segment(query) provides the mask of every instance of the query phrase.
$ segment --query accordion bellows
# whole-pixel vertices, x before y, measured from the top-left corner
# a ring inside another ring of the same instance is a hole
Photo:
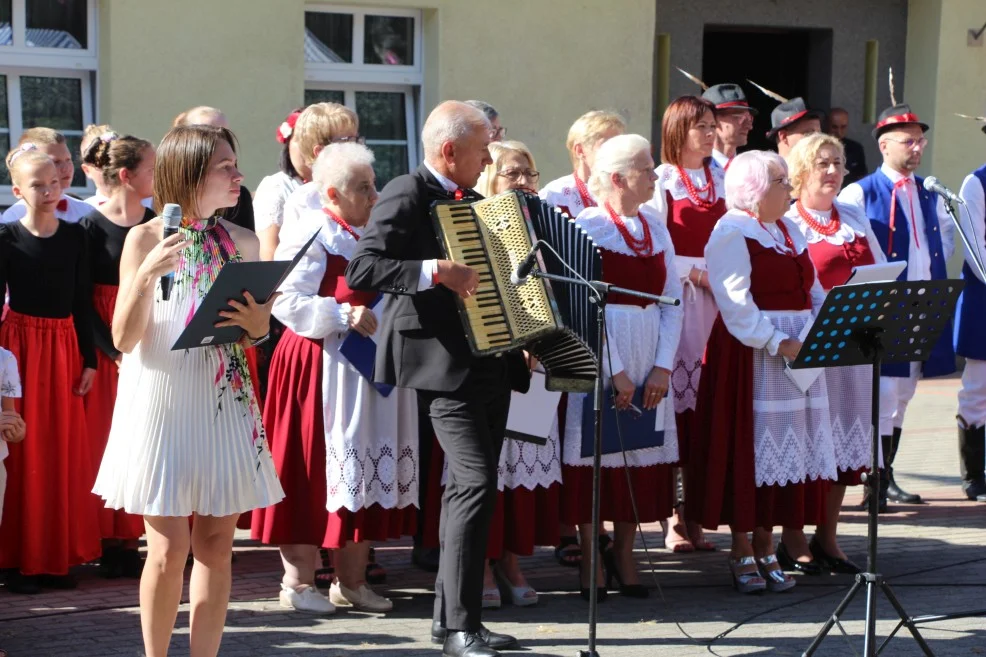
[[[539,257],[540,269],[550,274],[579,277],[592,281],[601,279],[602,259],[590,237],[569,217],[532,194],[511,191],[477,201],[439,201],[432,205],[432,216],[445,258],[477,269],[480,279],[476,294],[466,299],[458,298],[460,313],[473,354],[481,357],[521,348],[535,355],[546,369],[548,389],[581,392],[591,392],[596,373],[596,314],[589,289],[530,277],[521,286],[511,283],[511,275],[538,239],[551,247],[543,249]]]

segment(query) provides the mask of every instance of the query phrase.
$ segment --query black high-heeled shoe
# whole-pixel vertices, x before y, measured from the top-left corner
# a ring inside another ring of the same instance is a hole
[[[842,574],[855,575],[861,573],[862,569],[857,565],[847,558],[843,559],[833,556],[827,553],[816,539],[813,537],[809,544],[809,548],[815,560],[823,568],[828,570],[833,573]]]
[[[782,542],[778,544],[776,552],[777,561],[781,566],[784,571],[790,572],[795,571],[811,576],[818,576],[823,574],[823,568],[814,558],[808,562],[801,562],[793,558],[788,551],[784,543]]]
[[[580,590],[580,595],[582,599],[588,602],[590,599],[590,588],[582,586],[581,570],[577,573]],[[607,599],[608,593],[608,589],[604,586],[602,587],[597,587],[597,602],[602,603]]]
[[[617,589],[622,596],[633,598],[642,599],[649,597],[649,591],[643,584],[624,584],[616,562],[615,555],[611,552],[608,559],[604,560],[606,582],[607,588],[613,588],[611,582],[615,578],[617,585]]]

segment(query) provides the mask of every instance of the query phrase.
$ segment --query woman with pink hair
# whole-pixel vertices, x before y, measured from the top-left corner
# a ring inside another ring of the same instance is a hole
[[[824,372],[803,392],[785,373],[785,362],[796,359],[802,344],[797,338],[825,298],[807,250],[806,240],[795,224],[783,217],[789,206],[791,189],[784,160],[771,152],[748,152],[736,157],[724,179],[728,211],[715,226],[705,250],[711,288],[720,311],[709,340],[697,398],[695,439],[687,480],[689,505],[707,530],[729,523],[733,539],[729,561],[735,587],[741,592],[789,590],[796,582],[784,573],[773,552],[773,526],[798,529],[821,521],[824,509],[824,481],[837,479]]]

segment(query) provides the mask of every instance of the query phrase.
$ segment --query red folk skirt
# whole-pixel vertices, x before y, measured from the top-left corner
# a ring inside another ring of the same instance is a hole
[[[92,387],[84,400],[93,472],[98,472],[109,436],[117,392],[119,373],[117,364],[101,351],[97,350],[98,368]],[[143,516],[129,514],[121,510],[99,508],[99,521],[102,538],[130,540],[139,538],[144,532]],[[103,285],[94,285],[93,309],[107,325],[111,325],[119,286]],[[103,507],[102,501],[97,496],[96,505]]]
[[[0,345],[13,353],[17,360],[22,383],[23,398],[16,401],[16,408],[26,422],[26,436],[22,442],[9,445],[9,455],[5,462],[8,475],[4,514],[0,528],[0,568],[18,569],[25,575],[65,575],[70,567],[96,559],[101,553],[101,538],[96,497],[90,492],[95,480],[83,400],[72,391],[83,368],[72,318],[44,318],[29,316],[10,310],[0,329]]]
[[[271,358],[267,397],[264,407],[263,418],[273,459],[285,496],[277,505],[252,511],[252,537],[266,544],[281,545],[299,544],[338,549],[350,541],[382,541],[415,533],[417,509],[412,506],[402,509],[385,509],[376,504],[352,512],[344,508],[332,513],[327,511],[326,454],[322,392],[322,341],[302,337],[286,329]]]
[[[548,487],[537,487],[533,490],[522,487],[506,488],[498,493],[493,517],[490,523],[486,554],[486,559],[501,559],[504,551],[523,556],[532,555],[535,546],[556,546],[559,542],[560,503],[561,485],[556,483]],[[438,547],[440,517],[444,488],[441,483],[444,468],[445,454],[433,433],[428,439],[433,441],[424,505],[422,536],[422,545],[427,548]]]
[[[632,485],[633,495],[641,523],[650,523],[666,519],[672,514],[675,496],[673,469],[673,464],[658,464],[649,466],[629,467],[630,485],[628,487],[626,471],[623,467],[602,467],[601,472],[600,521],[636,523],[630,492]],[[590,524],[592,516],[592,467],[564,465],[562,471],[564,485],[561,503],[561,520],[568,525]]]
[[[712,330],[701,377],[695,414],[695,428],[686,478],[686,497],[690,518],[700,522],[705,529],[714,530],[722,524],[729,524],[734,532],[748,532],[758,527],[802,528],[805,524],[819,524],[824,518],[826,492],[830,482],[820,480],[788,485],[757,486],[755,478],[753,392],[753,350],[734,339],[719,316]]]
[[[678,465],[683,466],[687,464],[689,460],[690,448],[695,425],[695,409],[687,409],[683,411],[675,414],[675,419],[678,436],[679,456]]]

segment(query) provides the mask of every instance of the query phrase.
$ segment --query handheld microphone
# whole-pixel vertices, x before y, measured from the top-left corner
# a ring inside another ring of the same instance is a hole
[[[533,246],[527,255],[518,265],[514,272],[512,272],[510,279],[511,283],[518,286],[526,283],[530,275],[537,263],[537,256],[541,243],[539,239]]]
[[[964,206],[964,202],[961,198],[939,182],[937,178],[933,176],[930,176],[926,178],[925,177],[923,185],[925,189],[930,192],[936,193],[944,197],[947,201],[956,203]]]
[[[172,235],[177,233],[181,223],[182,217],[182,212],[181,207],[177,204],[169,203],[164,206],[162,213],[163,226],[162,239],[166,239]],[[165,301],[169,300],[174,280],[174,272],[171,272],[161,277],[160,284],[161,286],[162,298]]]

